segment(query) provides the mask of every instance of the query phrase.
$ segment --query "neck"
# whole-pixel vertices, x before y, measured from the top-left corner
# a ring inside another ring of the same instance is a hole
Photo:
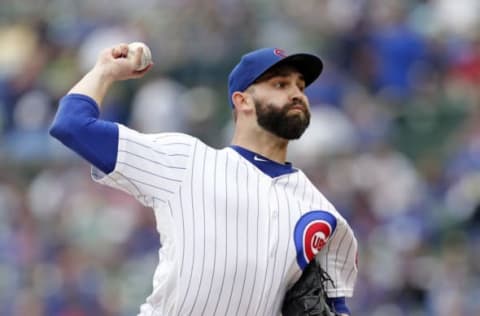
[[[263,130],[259,132],[249,134],[245,133],[240,133],[237,129],[231,143],[233,145],[239,146],[259,154],[272,160],[279,163],[284,164],[286,160],[287,148],[288,144],[288,140],[279,137],[268,132]]]

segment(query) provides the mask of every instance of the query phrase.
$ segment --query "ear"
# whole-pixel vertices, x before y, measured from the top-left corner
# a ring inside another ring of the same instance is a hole
[[[252,98],[248,93],[236,91],[232,95],[232,101],[236,110],[239,112],[243,112],[250,111],[254,109],[254,103]]]

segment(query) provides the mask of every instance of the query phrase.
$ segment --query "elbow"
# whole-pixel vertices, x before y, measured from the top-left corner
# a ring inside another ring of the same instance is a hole
[[[73,140],[74,136],[73,132],[75,128],[74,126],[74,122],[71,121],[73,120],[60,120],[56,119],[52,124],[49,129],[49,134],[53,137],[65,144],[69,143]]]
[[[50,136],[54,137],[55,138],[59,139],[63,133],[63,129],[57,121],[56,120],[50,125],[49,132]]]
[[[98,117],[98,109],[90,99],[86,100],[85,99],[75,95],[68,95],[61,99],[55,118],[49,129],[49,134],[61,142],[68,147],[75,145],[79,141],[81,141],[86,131],[92,123],[95,123]]]

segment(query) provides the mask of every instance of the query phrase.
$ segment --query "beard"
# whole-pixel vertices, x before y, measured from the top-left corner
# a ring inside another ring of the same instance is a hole
[[[310,121],[310,113],[307,106],[303,100],[300,100],[285,104],[284,106],[280,108],[270,103],[265,104],[257,99],[254,100],[258,124],[266,130],[277,136],[289,140],[299,139],[309,125]],[[294,106],[303,105],[303,115],[299,113],[289,114],[289,111],[294,107]]]

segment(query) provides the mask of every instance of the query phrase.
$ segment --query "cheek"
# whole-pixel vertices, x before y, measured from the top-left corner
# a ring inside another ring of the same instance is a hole
[[[281,104],[288,102],[290,96],[288,90],[286,89],[279,89],[275,90],[271,89],[273,90],[269,90],[267,94],[265,95],[270,103]]]
[[[291,102],[287,93],[282,91],[267,91],[269,92],[264,92],[260,95],[256,95],[255,100],[257,102],[262,105],[267,105],[267,104],[271,107],[278,109],[282,109],[285,105]]]
[[[278,94],[270,99],[269,102],[271,104],[277,108],[279,109],[284,107],[286,105],[291,102],[287,95],[282,94]]]

